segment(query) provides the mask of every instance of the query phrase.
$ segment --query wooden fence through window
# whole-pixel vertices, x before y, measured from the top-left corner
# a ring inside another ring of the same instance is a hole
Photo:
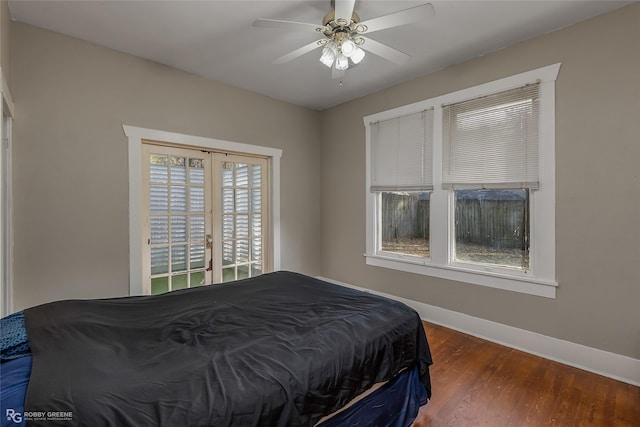
[[[491,200],[463,199],[457,201],[455,216],[456,226],[455,230],[456,240],[460,243],[471,243],[501,249],[526,249],[528,242],[528,225],[526,200]],[[402,239],[429,239],[430,219],[429,200],[422,198],[417,194],[383,193],[382,202],[382,241]]]

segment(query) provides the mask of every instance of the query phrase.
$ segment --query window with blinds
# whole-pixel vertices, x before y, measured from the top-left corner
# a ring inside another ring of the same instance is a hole
[[[393,254],[428,258],[430,254],[429,236],[430,232],[430,192],[433,188],[433,108],[417,113],[377,122],[371,124],[372,155],[370,187],[370,191],[377,193],[380,200],[381,211],[380,216],[380,250]]]
[[[528,270],[530,233],[529,190],[539,188],[538,98],[539,84],[531,84],[519,88],[444,106],[442,111],[443,147],[442,180],[443,188],[454,190],[454,226],[453,261]]]
[[[538,120],[538,84],[532,84],[520,88],[462,102],[443,106],[443,141],[442,183],[444,188],[489,189],[512,188],[522,188],[537,189],[539,181],[538,170],[539,159]]]
[[[433,109],[378,122],[371,124],[372,155],[371,172],[371,191],[430,191],[433,187],[433,162],[432,158],[433,134]]]
[[[363,118],[367,133],[366,261],[369,265],[555,298],[555,97],[555,83],[561,64],[554,64],[374,114]]]

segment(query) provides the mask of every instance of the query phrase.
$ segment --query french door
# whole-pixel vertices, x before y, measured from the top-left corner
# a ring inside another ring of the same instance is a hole
[[[258,276],[269,269],[268,234],[265,226],[268,222],[268,181],[267,160],[263,158],[218,153],[159,145],[143,144],[143,210],[143,252],[144,290],[152,294]]]

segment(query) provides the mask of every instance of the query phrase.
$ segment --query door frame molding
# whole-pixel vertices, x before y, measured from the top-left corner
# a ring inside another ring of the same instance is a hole
[[[280,160],[282,156],[282,150],[274,148],[189,135],[152,129],[137,127],[123,124],[122,128],[128,141],[129,199],[129,295],[143,295],[143,280],[142,239],[143,223],[141,203],[142,183],[142,146],[143,140],[157,141],[187,148],[199,148],[210,151],[228,152],[266,157],[269,165],[269,190],[270,198],[269,203],[270,211],[268,216],[269,220],[272,268],[274,272],[279,270],[281,265],[280,242]]]
[[[1,67],[0,68],[0,134],[5,134],[7,141],[0,141],[0,184],[5,187],[6,192],[0,211],[0,316],[3,317],[13,313],[13,208],[12,151],[13,144],[12,129],[15,109],[9,88]]]

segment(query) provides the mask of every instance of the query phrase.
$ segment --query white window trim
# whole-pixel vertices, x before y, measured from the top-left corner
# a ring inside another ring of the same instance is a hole
[[[561,64],[558,63],[483,84],[364,117],[366,144],[366,264],[462,282],[550,298],[555,298],[558,285],[555,274],[555,84]],[[519,87],[536,81],[540,83],[539,149],[540,153],[540,189],[531,193],[530,198],[532,243],[530,249],[531,270],[527,273],[505,269],[480,268],[467,264],[452,261],[451,237],[453,233],[450,219],[452,204],[450,192],[442,189],[442,105],[463,101]],[[431,242],[447,242],[447,245],[431,245],[431,259],[379,253],[376,247],[379,231],[376,227],[376,194],[370,193],[371,141],[370,123],[414,113],[434,107],[434,190],[431,196],[431,225],[430,236]],[[545,231],[537,232],[537,228]]]
[[[160,141],[190,148],[196,147],[214,151],[233,152],[267,157],[269,163],[271,192],[269,224],[272,234],[271,243],[273,270],[277,271],[281,268],[280,241],[280,161],[282,154],[282,150],[273,148],[176,133],[137,127],[126,125],[122,125],[125,134],[128,138],[129,186],[129,240],[130,268],[129,279],[130,295],[144,295],[143,287],[142,233],[143,218],[141,201],[142,183],[142,140]]]

